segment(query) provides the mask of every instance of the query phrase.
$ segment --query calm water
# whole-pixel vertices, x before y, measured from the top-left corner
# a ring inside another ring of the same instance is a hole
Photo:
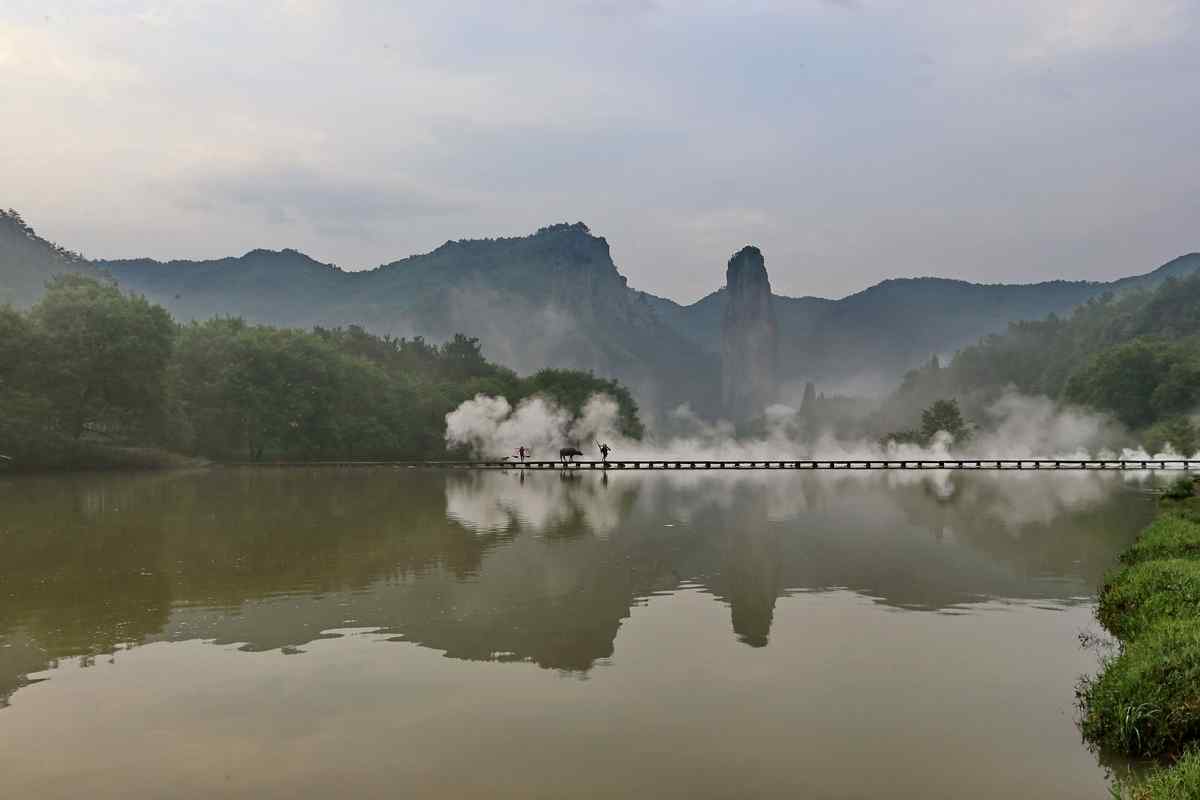
[[[582,475],[454,474],[388,469],[249,470],[0,480],[0,797],[76,798],[514,797],[1104,798],[1105,770],[1082,744],[1073,722],[1073,683],[1097,661],[1076,639],[1092,625],[1090,599],[1104,572],[1151,514],[1150,504],[1111,474],[808,474]]]

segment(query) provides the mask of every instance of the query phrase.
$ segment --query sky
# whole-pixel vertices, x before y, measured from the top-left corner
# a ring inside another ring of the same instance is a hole
[[[840,297],[890,277],[933,275],[988,282],[1114,277],[1144,272],[1200,244],[1200,0],[556,0],[416,3],[379,0],[121,0],[85,2],[6,0],[0,6],[0,206],[16,208],[42,235],[90,257],[211,258],[290,246],[347,269],[369,268],[461,238],[524,235],[550,223],[583,221],[606,240],[630,285],[686,303],[720,286],[728,256],[750,242],[762,248],[777,293]]]

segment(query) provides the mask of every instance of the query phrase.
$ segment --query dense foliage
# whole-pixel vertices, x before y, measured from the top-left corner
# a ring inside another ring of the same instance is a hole
[[[97,446],[152,446],[219,459],[424,458],[445,456],[445,414],[477,393],[503,395],[513,402],[541,393],[577,415],[591,395],[604,392],[619,404],[621,432],[638,438],[642,431],[634,398],[620,383],[577,371],[547,369],[525,378],[484,358],[479,340],[458,335],[438,346],[421,339],[377,337],[356,326],[305,331],[247,324],[242,319],[222,318],[178,327],[163,309],[138,296],[124,294],[113,284],[75,273],[54,278],[41,301],[26,313],[0,306],[0,452],[27,464],[63,464],[94,459]]]
[[[1006,334],[990,336],[960,351],[945,368],[937,359],[907,374],[885,409],[887,422],[909,419],[934,400],[948,396],[962,397],[967,416],[977,416],[988,402],[1009,386],[1028,394],[1039,394],[1113,414],[1132,429],[1144,431],[1149,446],[1169,444],[1192,453],[1200,442],[1195,426],[1186,418],[1200,403],[1200,276],[1168,280],[1152,291],[1133,291],[1118,295],[1107,293],[1080,306],[1068,320],[1052,315],[1043,320],[1011,323]]]

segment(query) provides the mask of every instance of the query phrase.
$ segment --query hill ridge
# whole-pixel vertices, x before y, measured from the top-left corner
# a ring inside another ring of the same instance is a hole
[[[319,261],[298,250],[256,248],[239,257],[202,260],[121,259],[73,262],[107,270],[122,286],[162,304],[182,321],[234,314],[256,322],[301,327],[359,324],[381,335],[421,335],[435,342],[459,332],[480,338],[490,359],[525,373],[547,366],[587,369],[622,380],[651,411],[664,412],[686,401],[696,411],[717,414],[721,319],[727,294],[721,287],[688,305],[631,287],[613,260],[608,241],[580,222],[547,225],[526,236],[450,240],[427,253],[414,254],[369,270],[352,271]],[[810,379],[826,390],[865,392],[888,388],[907,370],[936,354],[949,354],[1015,321],[1065,313],[1098,294],[1152,285],[1166,277],[1200,270],[1200,254],[1187,253],[1149,271],[1108,282],[1055,279],[1029,284],[987,284],[934,276],[890,278],[839,299],[772,294],[778,321],[783,402],[790,402]],[[14,267],[6,262],[39,249],[38,289],[45,280],[45,264],[64,269],[68,252],[39,238],[13,213],[7,228],[0,226],[0,292]],[[713,254],[713,276],[718,278],[726,254]]]

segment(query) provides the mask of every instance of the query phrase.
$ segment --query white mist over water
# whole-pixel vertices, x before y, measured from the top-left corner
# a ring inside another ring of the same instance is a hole
[[[860,503],[892,502],[899,514],[911,504],[945,507],[952,518],[956,510],[968,509],[973,518],[1017,532],[1026,525],[1050,524],[1061,517],[1096,507],[1112,498],[1114,491],[1136,491],[1124,484],[1131,474],[1095,471],[1045,472],[959,472],[947,470],[893,471],[665,471],[601,474],[506,470],[483,470],[447,473],[445,491],[447,516],[478,534],[495,534],[523,529],[542,534],[564,527],[584,530],[605,539],[636,509],[657,518],[662,525],[687,527],[734,508],[739,498],[748,498],[766,523],[778,523],[838,509],[847,514]]]
[[[538,532],[545,532],[578,520],[593,534],[603,537],[618,526],[628,499],[634,496],[639,486],[633,482],[614,481],[611,485],[599,479],[585,480],[578,476],[564,478],[562,474],[551,475],[543,473],[523,478],[510,472],[481,470],[448,477],[446,488],[446,515],[476,533],[502,533],[520,525]]]
[[[476,454],[485,458],[516,457],[517,448],[523,446],[532,452],[532,458],[541,460],[558,458],[558,449],[570,445],[594,449],[594,441],[619,442],[622,448],[635,443],[617,435],[619,410],[617,403],[606,395],[595,395],[589,399],[578,419],[551,401],[538,395],[524,400],[514,409],[506,398],[481,395],[461,404],[458,408],[446,415],[446,440],[451,445],[466,445]]]
[[[1151,454],[1140,448],[1120,447],[1129,435],[1110,416],[1058,407],[1051,399],[1010,394],[1002,396],[989,408],[986,428],[958,451],[948,434],[939,435],[931,446],[881,444],[868,439],[849,440],[828,434],[802,438],[796,410],[780,405],[767,409],[764,435],[738,439],[730,422],[706,422],[683,407],[674,411],[674,423],[686,433],[663,440],[633,441],[618,435],[618,404],[603,394],[591,397],[578,419],[543,397],[530,398],[513,407],[506,399],[479,395],[447,415],[447,443],[468,446],[477,457],[515,460],[518,446],[530,448],[534,460],[555,460],[561,446],[579,446],[588,458],[600,458],[595,442],[609,442],[614,460],[756,460],[1032,458],[1149,460],[1181,457],[1174,450]],[[811,509],[827,492],[865,491],[872,482],[894,489],[918,485],[941,501],[966,500],[987,516],[1007,526],[1050,522],[1069,509],[1085,508],[1102,502],[1116,482],[1140,484],[1169,477],[1142,471],[1054,473],[1054,478],[1032,472],[980,473],[973,480],[959,479],[951,470],[870,471],[823,473],[802,486],[780,479],[778,473],[747,471],[682,471],[639,476],[638,480],[616,472],[610,484],[593,475],[568,477],[534,474],[526,482],[513,473],[478,472],[447,483],[447,514],[477,532],[503,532],[519,525],[543,532],[578,518],[596,535],[606,535],[618,525],[622,507],[636,499],[642,503],[668,499],[667,518],[685,525],[707,510],[729,506],[739,491],[754,484],[768,520],[784,520]]]
[[[765,413],[765,433],[755,438],[737,438],[732,424],[724,421],[706,422],[683,406],[673,412],[673,422],[686,433],[661,441],[650,436],[640,442],[619,436],[619,405],[605,394],[591,396],[578,419],[545,397],[527,398],[514,409],[505,398],[477,395],[446,415],[448,444],[456,446],[464,445],[481,458],[516,457],[517,447],[526,446],[534,460],[556,460],[560,447],[577,446],[588,456],[598,458],[597,442],[609,442],[614,460],[677,460],[948,459],[958,458],[1015,459],[1081,459],[1090,458],[1140,460],[1182,457],[1170,447],[1159,453],[1148,453],[1144,448],[1121,446],[1129,439],[1120,424],[1105,414],[1060,407],[1048,398],[1026,396],[1013,392],[1003,395],[988,408],[988,425],[958,450],[949,434],[939,433],[929,446],[889,443],[886,447],[870,439],[844,439],[825,432],[812,437],[801,436],[797,410],[783,405],[770,406]]]

